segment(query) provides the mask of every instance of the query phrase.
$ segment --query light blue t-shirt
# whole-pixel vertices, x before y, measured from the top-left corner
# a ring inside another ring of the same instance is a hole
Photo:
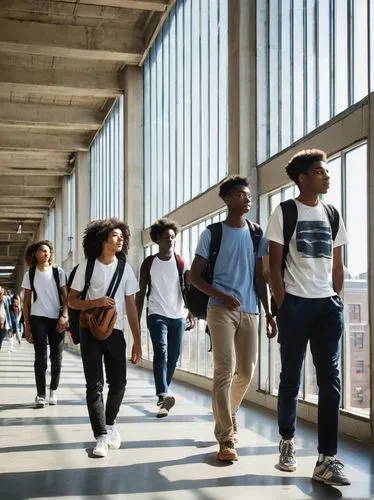
[[[252,239],[247,224],[241,228],[231,228],[222,222],[222,238],[220,248],[214,268],[213,279],[213,286],[228,295],[232,295],[238,298],[241,304],[240,311],[242,312],[254,314],[258,313],[257,298],[254,288],[254,270],[255,258]],[[209,259],[211,238],[211,232],[207,228],[201,235],[195,253],[207,260]],[[256,257],[259,258],[267,254],[267,240],[263,237],[259,243],[258,253]],[[222,305],[221,301],[217,298],[209,297],[208,307],[215,305]]]

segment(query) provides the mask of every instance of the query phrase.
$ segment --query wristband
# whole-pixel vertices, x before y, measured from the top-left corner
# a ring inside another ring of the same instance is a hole
[[[266,313],[265,317],[267,318],[265,319],[273,319],[273,317],[274,317],[272,313],[268,312],[270,313]]]
[[[62,315],[59,317],[62,317],[66,319],[67,319],[67,315]]]

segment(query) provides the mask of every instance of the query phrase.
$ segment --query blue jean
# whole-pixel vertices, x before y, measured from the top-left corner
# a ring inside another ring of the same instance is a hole
[[[281,357],[281,369],[278,399],[278,422],[280,435],[287,440],[293,438],[296,428],[297,403],[301,377],[301,371],[308,341],[310,341],[310,347],[316,372],[318,389],[318,452],[325,455],[332,456],[337,453],[338,424],[340,397],[340,384],[338,363],[340,354],[340,340],[344,329],[343,304],[339,296],[317,299],[308,299],[286,294],[285,300],[281,306],[278,317],[280,351]]]
[[[157,314],[150,314],[147,319],[147,323],[153,346],[154,355],[153,360],[153,369],[156,391],[157,396],[164,396],[168,394],[168,390],[173,376],[180,353],[181,346],[183,335],[185,328],[185,322],[184,318],[173,319]]]

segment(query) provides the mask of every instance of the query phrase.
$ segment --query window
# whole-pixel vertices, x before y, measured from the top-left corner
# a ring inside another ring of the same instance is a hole
[[[361,305],[359,304],[349,304],[349,321],[352,323],[361,323]]]
[[[117,101],[112,111],[106,120],[103,127],[92,144],[90,151],[91,183],[91,219],[96,219],[110,217],[124,218],[124,206],[123,202],[124,196],[124,166],[123,143],[123,97],[121,96]]]
[[[263,162],[305,135],[363,98],[368,94],[370,74],[372,91],[374,83],[373,73],[374,47],[372,0],[257,0],[257,109],[258,163]]]
[[[364,345],[364,332],[355,332],[353,333],[354,341],[354,347],[357,349],[363,349]]]
[[[356,373],[364,373],[364,360],[356,360]]]
[[[228,25],[227,0],[207,0],[201,1],[185,0],[176,2],[161,30],[144,64],[144,224],[146,228],[156,219],[168,213],[218,182],[227,174],[227,97],[228,61],[227,38]]]
[[[356,387],[355,390],[355,398],[358,402],[362,403],[364,399],[364,392],[362,387]]]

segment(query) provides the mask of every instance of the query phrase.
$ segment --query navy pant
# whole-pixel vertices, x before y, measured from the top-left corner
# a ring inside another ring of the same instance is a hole
[[[308,341],[310,341],[310,347],[316,372],[318,389],[318,452],[325,455],[332,456],[337,453],[338,424],[340,397],[340,383],[338,366],[340,351],[339,343],[344,329],[343,304],[339,296],[317,299],[308,299],[287,294],[278,314],[281,369],[278,399],[278,422],[280,435],[286,439],[292,439],[295,433],[296,423],[297,403],[301,377],[301,371]]]
[[[30,316],[30,325],[33,341],[35,356],[34,368],[37,391],[37,395],[45,398],[46,392],[47,349],[47,340],[50,348],[51,374],[50,390],[56,390],[59,384],[62,361],[65,332],[61,333],[56,330],[57,320],[45,317],[37,316]]]
[[[1,330],[0,331],[0,351],[2,346],[4,340],[7,335],[7,333],[8,333],[6,329],[5,328]]]
[[[113,425],[119,411],[124,396],[126,385],[126,344],[123,332],[115,328],[112,333],[106,340],[102,341],[96,340],[88,329],[80,329],[80,336],[81,354],[86,382],[86,398],[89,416],[91,425],[95,438],[106,433],[106,425]],[[104,410],[103,391],[104,384],[103,367],[103,359],[105,366],[106,378],[109,390],[108,391],[106,404]]]
[[[157,396],[164,396],[168,394],[168,389],[172,379],[180,353],[181,346],[183,335],[185,328],[185,321],[183,318],[175,319],[168,318],[164,316],[156,314],[150,314],[147,319],[147,323],[153,346],[154,355],[153,360],[153,369],[156,391]]]

